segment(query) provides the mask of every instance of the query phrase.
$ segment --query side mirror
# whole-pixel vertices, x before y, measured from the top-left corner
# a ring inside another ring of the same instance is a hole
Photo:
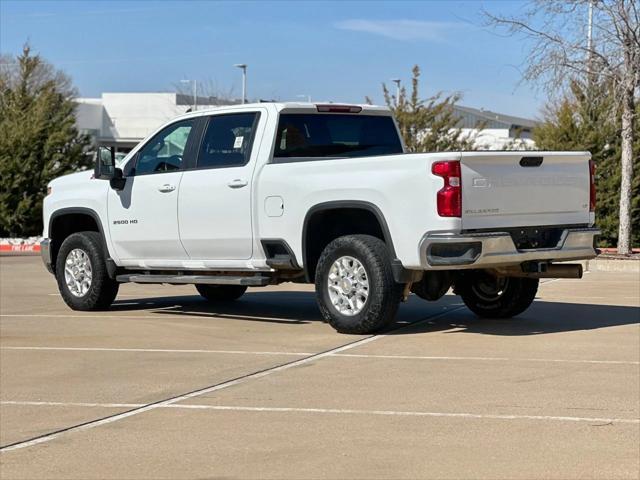
[[[114,147],[99,146],[98,149],[95,160],[94,173],[94,178],[99,179],[109,180],[114,177],[115,165],[115,151]]]
[[[114,147],[108,147],[100,146],[97,151],[94,170],[94,177],[97,179],[109,180],[111,188],[115,190],[123,190],[126,184],[126,178],[123,177],[123,171],[119,168],[115,167],[115,151]]]
[[[114,173],[112,178],[110,178],[110,186],[112,189],[120,191],[124,189],[126,184],[126,179],[123,175],[122,169],[118,168],[114,168]]]

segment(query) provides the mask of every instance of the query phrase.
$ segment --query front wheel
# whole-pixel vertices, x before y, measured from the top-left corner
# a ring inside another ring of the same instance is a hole
[[[400,300],[402,286],[394,281],[388,249],[380,239],[367,235],[351,235],[336,238],[324,249],[317,264],[315,280],[317,301],[323,318],[340,333],[367,334],[376,332],[393,322]]]
[[[456,291],[461,297],[466,306],[477,315],[481,317],[498,318],[509,318],[524,312],[532,303],[537,292],[539,279],[507,277],[497,277],[482,271],[467,273],[456,281]]]
[[[87,311],[108,309],[116,297],[119,287],[119,283],[109,277],[106,266],[103,243],[99,232],[86,231],[72,234],[63,241],[58,253],[56,263],[56,277],[60,293],[65,303],[74,310]]]

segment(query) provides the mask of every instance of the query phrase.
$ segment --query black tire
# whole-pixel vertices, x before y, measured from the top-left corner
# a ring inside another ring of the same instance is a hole
[[[236,300],[242,296],[248,288],[246,286],[234,285],[221,285],[197,284],[195,286],[200,295],[210,302],[223,302]]]
[[[391,260],[387,246],[378,238],[367,235],[348,235],[333,240],[323,251],[317,264],[315,279],[317,301],[323,318],[335,329],[340,333],[359,334],[369,334],[379,331],[393,322],[398,308],[403,286],[394,281],[391,265]],[[352,257],[359,261],[365,269],[369,285],[368,290],[368,295],[360,312],[353,315],[342,314],[333,304],[330,297],[328,282],[330,271],[334,262],[344,256]]]
[[[477,271],[470,273],[466,273],[456,281],[456,291],[461,297],[466,306],[478,316],[490,318],[510,318],[524,312],[532,303],[537,292],[539,279],[504,277],[497,278],[483,271]]]
[[[103,242],[100,233],[91,231],[85,231],[72,234],[64,240],[58,252],[56,262],[56,277],[59,290],[63,299],[68,306],[74,310],[86,311],[105,310],[109,308],[117,295],[119,287],[119,283],[109,277],[106,266]],[[91,279],[90,286],[84,294],[78,295],[73,293],[67,283],[65,275],[65,264],[70,253],[75,250],[81,250],[88,258],[91,271]]]

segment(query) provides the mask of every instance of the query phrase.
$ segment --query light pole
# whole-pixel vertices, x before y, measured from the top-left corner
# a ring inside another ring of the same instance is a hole
[[[192,80],[184,79],[186,80],[181,80],[181,83],[192,83],[193,87],[193,110],[194,112],[197,108],[197,80]]]
[[[295,96],[298,98],[302,98],[306,99],[308,103],[311,103],[311,95],[301,94]]]
[[[594,0],[590,0],[588,7],[588,18],[587,41],[587,68],[589,72],[588,77],[588,82],[590,85],[593,78],[593,76],[591,71],[592,67],[593,47],[593,12]]]
[[[235,67],[242,69],[243,74],[242,83],[242,104],[246,104],[246,75],[247,65],[245,64],[234,64],[234,68]]]
[[[400,87],[401,79],[395,78],[396,79],[391,79],[392,82],[396,84],[396,107],[398,106],[400,95]]]

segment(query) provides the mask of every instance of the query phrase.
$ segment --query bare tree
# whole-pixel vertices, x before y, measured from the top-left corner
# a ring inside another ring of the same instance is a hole
[[[198,98],[204,98],[219,105],[227,105],[240,103],[240,100],[235,96],[233,87],[227,89],[220,87],[217,81],[210,78],[203,80],[198,80],[196,93]],[[192,81],[185,81],[183,82],[177,82],[173,83],[173,87],[178,94],[188,97],[192,97],[194,92]]]
[[[510,34],[524,37],[528,43],[529,49],[523,77],[525,81],[538,82],[548,91],[552,98],[563,92],[571,79],[582,79],[588,82],[597,79],[609,79],[614,86],[618,101],[610,115],[621,113],[621,174],[619,217],[618,253],[631,253],[631,209],[634,143],[637,132],[635,127],[638,97],[640,86],[640,11],[637,0],[566,0],[562,1],[534,0],[525,7],[521,15],[507,16],[484,12],[489,25],[505,29]],[[593,15],[593,22],[587,21],[590,8]]]

